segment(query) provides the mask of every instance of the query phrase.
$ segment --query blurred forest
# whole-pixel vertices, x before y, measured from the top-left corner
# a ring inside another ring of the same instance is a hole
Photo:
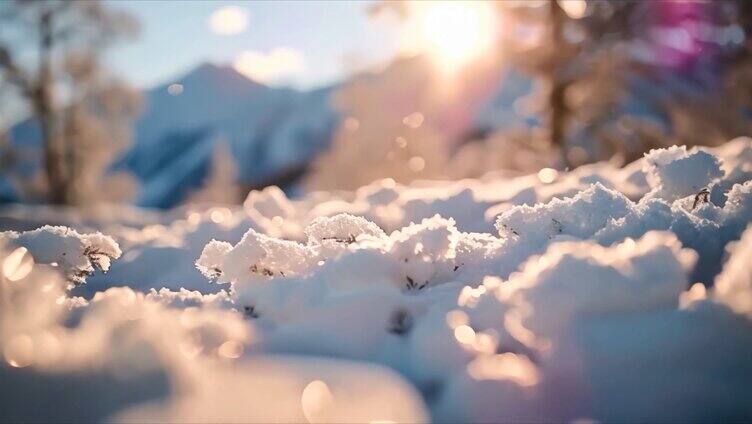
[[[486,172],[531,172],[546,167],[563,169],[601,160],[632,161],[650,149],[674,144],[717,145],[739,135],[750,135],[752,103],[752,3],[745,1],[679,2],[546,0],[481,3],[494,17],[495,30],[486,35],[489,48],[460,65],[448,68],[426,54],[403,54],[379,69],[353,75],[334,89],[330,102],[341,118],[329,146],[311,161],[300,185],[305,189],[353,189],[385,176],[402,183],[420,179],[453,179],[482,176]],[[109,167],[132,142],[132,122],[139,116],[140,94],[102,65],[102,53],[116,43],[136,37],[139,24],[103,1],[9,1],[0,6],[0,97],[5,105],[20,105],[37,124],[40,145],[14,144],[0,126],[0,172],[24,202],[70,205],[127,201],[138,188],[132,178]],[[229,202],[244,195],[234,179],[232,152],[218,148],[213,150],[203,187],[186,200]],[[426,2],[375,2],[370,11],[375,20],[386,15],[405,21],[428,7]],[[513,97],[514,112],[494,110],[494,96]],[[38,167],[20,166],[23,155],[39,155]],[[479,2],[453,3],[453,7],[478,7]]]
[[[452,76],[453,92],[449,95],[436,88],[448,84],[441,74],[426,78],[420,63],[410,59],[396,60],[377,78],[356,78],[337,94],[338,107],[351,117],[343,123],[329,152],[321,156],[308,182],[312,188],[354,188],[384,176],[403,182],[418,179],[478,177],[489,171],[510,170],[529,172],[545,167],[562,169],[602,160],[633,161],[652,148],[674,145],[717,145],[737,136],[750,134],[752,87],[752,3],[743,1],[692,2],[596,1],[554,1],[493,2],[502,27],[492,55],[481,57]],[[501,73],[508,76],[498,84],[512,84],[529,79],[533,88],[513,102],[519,119],[494,128],[472,127],[470,132],[456,132],[465,110],[483,102]],[[380,3],[373,13],[410,14],[410,3]],[[421,123],[416,126],[408,122],[411,113],[420,113]]]
[[[3,76],[0,94],[6,102],[13,96],[37,121],[42,143],[42,165],[39,170],[18,168],[18,155],[30,154],[27,148],[13,149],[6,139],[2,146],[2,169],[30,200],[43,199],[50,203],[75,205],[102,199],[111,201],[120,199],[108,195],[128,191],[123,182],[105,171],[117,152],[130,143],[129,126],[138,109],[138,93],[113,76],[100,64],[100,55],[108,46],[122,38],[135,36],[138,24],[127,15],[113,11],[100,2],[66,1],[17,1],[5,3],[0,11],[1,34],[0,45],[0,70]]]

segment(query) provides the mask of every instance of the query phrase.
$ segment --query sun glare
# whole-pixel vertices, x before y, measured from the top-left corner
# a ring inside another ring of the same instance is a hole
[[[496,23],[496,16],[492,4],[486,2],[464,1],[437,1],[433,2],[414,2],[419,36],[423,48],[427,50],[445,65],[452,66],[461,65],[487,52],[493,46]]]

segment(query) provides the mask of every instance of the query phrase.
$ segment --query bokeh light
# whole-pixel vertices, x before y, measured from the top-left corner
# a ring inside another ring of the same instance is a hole
[[[303,411],[305,417],[309,423],[326,422],[326,413],[332,406],[334,402],[334,398],[327,384],[321,380],[314,380],[305,387],[302,393],[301,400],[301,404]]]
[[[18,281],[26,277],[32,270],[34,266],[34,259],[25,247],[19,247],[9,254],[6,258],[3,263],[2,269],[4,277],[11,281]]]
[[[246,30],[248,23],[248,13],[246,9],[235,6],[226,6],[216,10],[210,15],[208,23],[210,29],[213,33],[224,36],[232,35],[240,33]]]
[[[558,0],[558,4],[570,18],[574,19],[578,19],[584,17],[586,13],[587,9],[587,2],[584,0]]]

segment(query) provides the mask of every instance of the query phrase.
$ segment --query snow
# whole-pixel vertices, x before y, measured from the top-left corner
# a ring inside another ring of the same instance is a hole
[[[321,244],[347,244],[355,242],[359,236],[363,235],[378,238],[387,236],[377,225],[363,218],[347,214],[339,214],[332,217],[318,217],[306,228],[305,232],[310,242],[315,242]]]
[[[750,258],[752,258],[752,225],[749,225],[740,240],[729,244],[728,249],[730,256],[724,267],[722,272],[715,281],[715,296],[718,301],[727,305],[735,312],[746,316],[752,318],[752,266],[750,266]]]
[[[696,148],[689,151],[685,146],[673,146],[666,149],[654,149],[645,155],[645,165],[644,169],[651,184],[655,188],[648,194],[649,198],[656,197],[671,201],[698,193],[701,189],[709,186],[712,181],[723,176],[719,161],[711,154]]]
[[[109,270],[111,261],[120,257],[122,253],[120,247],[113,239],[98,232],[91,234],[80,234],[74,230],[60,226],[44,226],[36,230],[19,233],[13,231],[0,233],[0,242],[6,242],[10,245],[15,245],[26,248],[37,262],[59,266],[69,281],[78,284],[84,283],[87,276],[92,274],[96,269],[105,272]]]
[[[247,78],[231,67],[203,64],[177,80],[144,92],[145,108],[135,126],[135,143],[115,166],[133,172],[142,183],[137,202],[141,206],[167,208],[185,200],[190,190],[200,187],[209,174],[210,161],[217,141],[225,141],[229,145],[238,173],[235,180],[247,186],[257,186],[274,179],[292,168],[306,163],[328,143],[338,119],[328,101],[334,88],[330,87],[308,92],[300,92],[287,88],[268,87]],[[185,89],[180,95],[171,95],[166,88],[173,83],[181,84]]]
[[[313,192],[293,200],[274,187],[250,193],[243,206],[194,206],[139,218],[136,211],[78,216],[66,211],[42,210],[28,222],[46,221],[69,225],[0,234],[0,346],[1,416],[10,421],[349,422],[395,422],[748,421],[752,416],[748,389],[752,381],[752,272],[752,139],[738,138],[718,148],[654,150],[633,164],[599,163],[556,174],[507,177],[492,174],[476,180],[418,182],[405,186],[385,178],[352,192]],[[30,210],[17,210],[4,222],[20,222]]]
[[[200,189],[210,176],[212,157],[220,141],[228,144],[237,168],[236,182],[244,186],[259,186],[282,179],[292,170],[305,167],[317,153],[328,146],[339,120],[338,113],[331,105],[330,99],[337,87],[331,86],[304,92],[282,87],[269,87],[251,80],[231,67],[204,63],[172,81],[141,92],[143,106],[134,125],[132,145],[109,166],[114,171],[129,171],[139,182],[139,191],[133,200],[136,205],[154,208],[171,208],[188,199],[192,191]],[[25,154],[11,165],[24,178],[30,178],[41,166],[41,135],[38,123],[31,117],[10,128],[12,144],[26,150]],[[8,179],[0,175],[0,200],[17,200],[22,197]],[[184,89],[179,94],[170,93],[168,86],[180,84]]]
[[[591,242],[565,242],[554,244],[542,256],[530,258],[505,286],[505,290],[511,292],[515,304],[522,309],[522,325],[539,336],[550,337],[560,328],[578,316],[626,312],[655,308],[676,308],[680,294],[687,288],[687,274],[696,260],[696,255],[693,251],[681,248],[675,236],[666,233],[650,232],[636,242],[628,238],[622,243],[605,248]]]
[[[214,240],[207,244],[196,263],[197,268],[205,275],[210,278],[232,283],[249,279],[270,278],[277,276],[294,275],[304,272],[314,255],[305,247],[296,242],[273,238],[250,229],[243,237],[237,245],[233,246],[228,243]]]

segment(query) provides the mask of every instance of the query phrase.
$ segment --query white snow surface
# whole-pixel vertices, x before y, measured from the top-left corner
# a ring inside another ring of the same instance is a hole
[[[752,261],[752,139],[738,138],[716,149],[671,148],[651,151],[641,160],[620,168],[608,162],[584,166],[544,182],[536,175],[508,179],[491,175],[477,180],[420,182],[405,187],[384,179],[353,192],[315,192],[293,201],[273,187],[250,193],[243,207],[222,206],[188,207],[139,224],[130,212],[84,220],[46,211],[45,219],[77,228],[45,226],[33,231],[0,233],[0,352],[0,418],[5,421],[228,422],[400,422],[745,421],[752,419]],[[97,268],[109,273],[88,276]]]
[[[84,283],[87,276],[93,273],[95,269],[105,272],[109,270],[111,261],[120,257],[122,253],[118,244],[110,237],[98,232],[90,234],[80,234],[76,231],[66,227],[48,225],[35,230],[20,233],[12,231],[0,233],[0,243],[6,243],[22,247],[29,251],[36,261],[60,267],[67,278],[72,282],[78,284]]]
[[[717,179],[723,176],[718,159],[706,151],[695,148],[689,150],[684,146],[673,146],[667,149],[652,149],[644,158],[645,163],[644,169],[653,188],[647,197],[658,197],[670,201],[692,195],[707,187]]]

